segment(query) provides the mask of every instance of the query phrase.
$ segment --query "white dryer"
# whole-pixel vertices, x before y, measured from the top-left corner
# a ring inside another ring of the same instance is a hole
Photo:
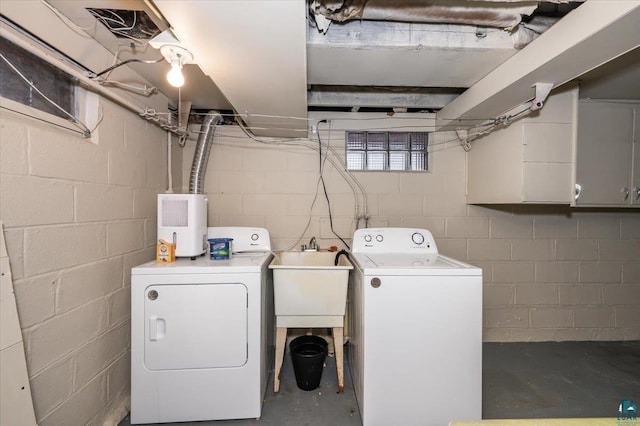
[[[353,238],[354,273],[350,288],[351,305],[349,362],[359,407],[364,425],[442,426],[453,420],[481,420],[482,384],[482,273],[481,269],[438,254],[436,244],[429,230],[400,228],[358,229]]]
[[[208,253],[194,260],[185,258],[169,264],[151,262],[132,268],[131,299],[131,424],[249,418],[259,418],[267,385],[269,369],[272,364],[273,342],[273,291],[271,275],[268,265],[272,257],[269,235],[265,228],[208,228],[208,237],[233,237],[232,256],[227,260],[211,260]]]

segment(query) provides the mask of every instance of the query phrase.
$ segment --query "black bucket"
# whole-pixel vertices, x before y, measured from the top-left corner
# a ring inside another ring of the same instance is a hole
[[[313,390],[319,387],[321,380],[325,358],[327,354],[327,342],[319,336],[306,335],[295,338],[289,344],[297,385],[301,389],[307,391]]]

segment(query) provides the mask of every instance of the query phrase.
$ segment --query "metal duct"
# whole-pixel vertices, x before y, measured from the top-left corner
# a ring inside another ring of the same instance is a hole
[[[208,112],[203,123],[202,123],[195,151],[191,169],[189,188],[189,194],[202,194],[204,187],[204,179],[209,155],[211,148],[211,144],[215,130],[215,126],[222,121],[222,117],[220,113],[212,110]]]

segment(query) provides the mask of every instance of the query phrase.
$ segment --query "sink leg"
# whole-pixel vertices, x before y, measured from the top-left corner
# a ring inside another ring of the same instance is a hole
[[[277,327],[276,332],[276,346],[275,361],[274,384],[274,391],[275,393],[279,392],[281,371],[282,366],[283,362],[287,333],[287,327]]]
[[[343,354],[343,345],[344,337],[343,335],[344,331],[343,327],[334,327],[332,330],[333,334],[335,357],[337,374],[338,382],[338,393],[342,393],[344,389],[344,377]]]

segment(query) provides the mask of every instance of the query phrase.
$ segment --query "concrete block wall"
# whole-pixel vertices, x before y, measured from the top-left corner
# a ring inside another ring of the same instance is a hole
[[[156,193],[166,190],[166,133],[129,112],[102,99],[104,119],[98,130],[99,140],[95,143],[55,127],[3,111],[0,115],[1,162],[0,167],[1,202],[0,211],[5,230],[37,421],[42,426],[117,423],[128,411],[130,361],[130,268],[154,257],[156,233]],[[177,148],[174,154],[180,162],[181,151]]]
[[[493,341],[627,340],[640,338],[640,212],[633,210],[570,209],[566,206],[478,206],[466,204],[465,154],[452,133],[436,133],[432,139],[430,169],[428,173],[376,172],[354,173],[365,188],[369,202],[370,226],[426,227],[435,235],[440,252],[482,267],[484,275],[484,340]],[[316,236],[322,247],[341,244],[330,230],[326,200],[320,191],[310,218],[309,211],[318,183],[318,155],[314,150],[283,144],[253,142],[235,126],[224,126],[217,129],[205,182],[205,190],[209,197],[209,226],[260,226],[269,229],[275,250],[294,248]],[[312,120],[331,119],[331,133],[325,124],[319,125],[322,142],[329,142],[344,157],[344,131],[381,129],[430,130],[434,118],[426,113],[421,119],[408,119],[398,113],[392,118],[381,115],[346,113],[313,114]],[[354,230],[354,200],[351,190],[329,162],[325,165],[325,178],[332,208],[334,229],[349,243]],[[191,141],[184,150],[183,175],[188,175],[195,144]],[[309,221],[309,229],[300,237]]]

